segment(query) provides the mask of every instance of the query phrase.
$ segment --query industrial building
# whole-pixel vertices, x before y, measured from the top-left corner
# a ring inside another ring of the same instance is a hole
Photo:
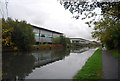
[[[59,37],[63,35],[63,33],[58,32],[50,30],[43,28],[35,26],[31,26],[33,27],[33,31],[35,35],[36,45],[43,44],[41,43],[46,44],[52,44],[52,38]]]
[[[87,44],[91,43],[91,41],[81,38],[70,38],[71,43],[76,43]]]

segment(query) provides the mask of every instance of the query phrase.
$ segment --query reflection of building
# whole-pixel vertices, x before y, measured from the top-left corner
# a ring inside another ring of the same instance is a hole
[[[50,52],[37,53],[32,53],[32,54],[36,59],[35,64],[34,62],[35,67],[38,67],[51,63],[62,59],[64,57],[58,57],[52,56],[53,52],[49,51]]]
[[[77,48],[70,51],[73,53],[81,53],[86,51],[90,49],[87,47],[83,47],[85,48]]]
[[[52,42],[52,38],[59,37],[63,35],[63,33],[58,32],[50,30],[43,28],[35,26],[32,27],[34,28],[33,31],[35,34],[36,44],[44,43],[51,44]]]
[[[85,39],[79,38],[70,38],[71,43],[75,43],[88,44],[92,42],[90,41]]]

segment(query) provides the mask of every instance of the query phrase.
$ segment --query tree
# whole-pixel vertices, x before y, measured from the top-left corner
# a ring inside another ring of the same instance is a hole
[[[116,2],[118,1],[114,0],[110,2],[109,0],[105,2],[104,0],[101,1],[97,0],[93,1],[95,0],[85,0],[87,1],[83,0],[57,0],[59,1],[61,5],[63,5],[65,9],[67,9],[73,14],[73,18],[77,19],[81,18],[82,20],[85,19],[87,20],[85,24],[87,24],[90,28],[92,23],[93,24],[96,20],[97,22],[96,17],[99,16],[100,16],[107,13],[108,14],[113,15],[117,22],[118,20],[120,23],[120,15],[119,17],[120,13],[120,1]],[[100,8],[101,10],[101,14],[97,14],[94,10],[97,8]],[[107,12],[113,8],[116,8],[117,11],[114,12],[112,13]],[[91,18],[88,22],[87,18],[88,19]]]
[[[11,27],[9,23],[4,19],[2,19],[2,45],[3,49],[5,47],[11,47],[15,44],[12,42],[12,34],[11,34],[13,31],[14,30],[13,27]],[[9,20],[9,22],[14,23],[13,21]]]
[[[91,12],[92,11],[96,9],[97,8],[101,8],[101,14],[109,13],[108,12],[111,8],[112,8],[116,6],[117,8],[118,6],[118,8],[117,12],[118,10],[119,14],[118,13],[116,14],[114,14],[110,13],[108,14],[114,15],[118,17],[118,14],[119,16],[120,14],[120,9],[119,11],[120,5],[120,1],[116,2],[116,0],[112,1],[113,2],[107,1],[108,2],[96,0],[95,1],[89,0],[90,1],[86,0],[87,1],[83,0],[57,0],[61,3],[60,4],[64,6],[64,8],[69,10],[72,14],[76,13],[78,14],[74,16],[74,18],[79,19],[80,16],[83,15],[83,12],[86,17],[82,18],[84,19],[88,17],[89,18],[95,16],[97,16],[97,14]],[[90,12],[90,13],[87,14],[87,12]],[[120,20],[120,17],[119,18]]]
[[[120,40],[119,42],[120,38],[120,21],[119,17],[120,13],[118,9],[120,6],[120,5],[117,4],[113,6],[107,11],[106,12],[103,16],[103,17],[104,18],[99,21],[94,23],[95,25],[94,30],[95,30],[92,34],[93,37],[98,39],[99,40],[109,49],[118,49],[120,44]]]
[[[66,37],[62,36],[54,38],[52,40],[54,44],[61,44],[65,46],[69,46],[70,44],[70,39]]]
[[[21,22],[16,21],[17,25],[16,23],[16,28],[14,25],[14,30],[12,36],[12,40],[16,45],[16,47],[17,45],[19,49],[25,49],[25,50],[30,48],[30,46],[34,44],[35,41],[33,31],[31,26],[24,21],[19,21]]]
[[[96,31],[92,32],[92,34],[93,38],[97,38],[99,40],[109,49],[118,49],[120,44],[120,23],[115,21],[114,18],[113,19],[110,15],[106,14],[105,16],[104,14],[104,20],[102,20],[98,22],[95,23],[95,25],[94,30]]]
[[[97,0],[95,2],[91,2],[85,1],[84,2],[81,0],[59,0],[62,5],[63,5],[65,9],[69,9],[69,10],[72,14],[77,13],[77,15],[73,18],[79,19],[80,16],[84,14],[85,16],[85,17],[81,19],[85,19],[97,16],[98,15],[99,15],[103,17],[99,20],[101,21],[95,21],[95,19],[94,17],[92,21],[86,22],[86,25],[87,23],[90,27],[90,24],[95,24],[94,31],[92,34],[93,38],[97,38],[99,40],[109,49],[114,49],[119,48],[120,43],[119,39],[120,41],[120,1],[116,2],[115,1],[110,2],[109,0],[109,2],[101,1],[101,2]],[[97,8],[100,8],[101,10],[101,14],[96,14],[95,12],[91,12]]]
[[[13,48],[16,47],[20,50],[26,50],[30,49],[31,45],[33,45],[35,41],[34,35],[31,25],[26,23],[25,21],[21,21],[15,20],[15,21],[10,18],[9,18],[6,20],[3,19],[2,24],[3,22],[2,27],[2,35],[3,39],[2,37],[2,43],[3,47],[9,47]]]
[[[52,38],[53,45],[54,44],[60,44],[60,37],[54,37],[56,38]]]

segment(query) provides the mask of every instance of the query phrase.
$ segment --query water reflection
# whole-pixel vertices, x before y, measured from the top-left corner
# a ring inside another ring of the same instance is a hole
[[[25,79],[72,79],[72,78],[78,71],[79,70],[81,69],[89,57],[92,55],[95,50],[96,49],[88,49],[90,50],[80,53],[71,53],[67,56],[64,57],[64,59],[57,61],[54,62],[46,65],[42,67],[38,68],[40,67],[34,69],[34,71],[27,76],[26,77]],[[61,56],[62,52],[58,52],[58,56],[60,54]],[[56,52],[56,54],[54,53],[56,56],[57,54]]]
[[[22,53],[18,52],[20,53],[17,52],[5,53],[2,54],[2,69],[3,67],[2,72],[2,76],[3,80],[7,80],[8,79],[10,80],[23,79],[30,74],[33,70],[34,69],[37,67],[39,67],[40,69],[40,67],[49,63],[64,59],[64,57],[69,55],[70,54],[70,50],[66,50],[60,49],[59,50],[43,51],[38,51],[30,53],[25,53],[27,52]]]
[[[34,67],[35,57],[33,55],[26,53],[3,53],[2,56],[2,63],[3,61],[2,65],[3,63],[2,67],[2,69],[3,67],[2,72],[3,70],[2,75],[3,73],[2,78],[5,79],[15,80],[18,79],[24,79],[28,74],[32,72],[32,68]]]
[[[86,47],[82,48],[74,48],[70,51],[73,53],[81,53],[85,51],[89,50],[89,47]]]
[[[37,52],[33,52],[32,54],[36,59],[35,64],[34,62],[35,67],[39,67],[53,62],[64,59],[64,57],[69,55],[70,54],[70,50],[66,50],[60,49],[59,50],[45,51]]]
[[[3,72],[2,76],[3,80],[12,80],[14,81],[19,79],[20,80],[28,78],[29,79],[44,79],[49,78],[47,79],[54,78],[59,78],[63,79],[66,78],[70,79],[84,64],[87,59],[91,56],[94,51],[95,50],[92,50],[86,51],[90,48],[78,48],[76,49],[71,49],[73,50],[67,49],[61,49],[45,51],[35,51],[30,53],[26,52],[23,53],[19,52],[3,53],[2,56],[2,63],[3,61],[2,70]],[[85,50],[86,52],[84,52]],[[46,67],[43,67],[44,66]]]

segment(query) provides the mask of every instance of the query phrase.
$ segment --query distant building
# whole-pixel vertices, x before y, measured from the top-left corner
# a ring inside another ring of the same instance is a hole
[[[32,27],[34,28],[33,31],[35,35],[36,45],[37,43],[37,45],[42,43],[45,44],[52,44],[52,38],[59,37],[63,35],[63,33],[58,32],[50,30],[43,28],[35,26]]]
[[[76,43],[87,44],[91,43],[91,41],[81,38],[70,38],[71,43]]]

